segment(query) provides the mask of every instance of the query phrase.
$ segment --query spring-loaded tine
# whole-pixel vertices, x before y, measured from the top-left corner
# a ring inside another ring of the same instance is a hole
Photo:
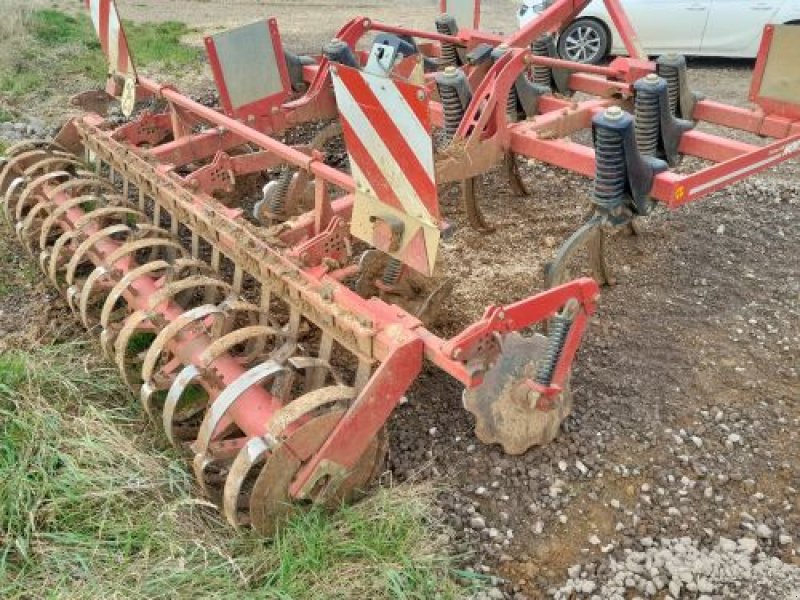
[[[512,191],[515,196],[525,196],[529,194],[522,180],[519,170],[519,165],[516,156],[513,152],[508,152],[504,154],[503,165]]]
[[[462,198],[469,222],[474,228],[490,232],[495,229],[486,221],[478,204],[478,176],[466,179],[462,183]]]
[[[605,258],[605,235],[601,217],[593,217],[576,231],[561,245],[554,258],[545,268],[545,284],[549,288],[562,284],[588,271],[600,285],[613,285],[614,281],[613,274]],[[587,258],[576,273],[573,262],[576,258],[581,259],[580,249],[585,249]]]
[[[227,521],[234,527],[238,529],[241,525],[249,525],[249,516],[240,514],[239,510],[242,487],[249,474],[255,465],[261,463],[271,450],[274,444],[271,438],[254,437],[249,439],[243,448],[239,451],[230,468],[225,483],[223,493],[223,511]]]
[[[162,423],[165,434],[170,443],[174,446],[178,446],[174,436],[174,420],[178,404],[188,386],[192,384],[200,375],[202,371],[196,366],[191,364],[184,367],[180,372],[173,380],[166,397],[162,414]]]

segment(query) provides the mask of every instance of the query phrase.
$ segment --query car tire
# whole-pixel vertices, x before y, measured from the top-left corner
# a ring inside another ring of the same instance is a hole
[[[598,64],[608,55],[610,48],[610,39],[609,34],[605,26],[597,20],[586,18],[574,20],[559,36],[558,45],[558,53],[563,59],[588,64]]]

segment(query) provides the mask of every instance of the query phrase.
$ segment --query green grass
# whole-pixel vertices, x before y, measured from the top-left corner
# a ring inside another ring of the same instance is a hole
[[[80,18],[66,14],[56,10],[48,9],[42,9],[33,12],[30,18],[29,27],[32,34],[36,40],[52,46],[70,43],[78,43],[83,44],[90,48],[100,49],[100,45],[95,36],[90,20],[86,17]]]
[[[136,65],[146,66],[155,63],[160,63],[172,69],[179,69],[196,64],[202,53],[196,48],[185,45],[180,42],[182,37],[193,31],[184,24],[172,21],[167,22],[138,24],[130,23],[125,23],[125,29],[131,48],[131,52]]]
[[[10,351],[0,354],[0,504],[0,597],[5,599],[40,598],[234,598],[295,599],[386,598],[410,600],[461,598],[468,592],[454,581],[456,574],[436,541],[439,527],[431,517],[432,489],[411,485],[379,490],[365,501],[329,515],[314,509],[295,518],[273,542],[262,539],[248,531],[235,532],[222,522],[216,510],[197,497],[185,460],[145,428],[135,400],[122,387],[116,371],[95,361],[96,349],[83,342]]]
[[[29,94],[59,87],[59,82],[72,83],[78,78],[86,78],[88,84],[100,85],[104,82],[107,71],[107,63],[89,17],[85,11],[72,15],[51,9],[39,9],[25,15],[22,26],[25,30],[18,33],[18,42],[8,49],[1,43],[0,66],[0,91],[17,100]],[[125,27],[135,64],[139,67],[157,65],[170,71],[178,72],[196,67],[201,54],[200,50],[181,43],[180,38],[191,31],[186,25],[178,22],[144,23],[135,24],[126,22]]]

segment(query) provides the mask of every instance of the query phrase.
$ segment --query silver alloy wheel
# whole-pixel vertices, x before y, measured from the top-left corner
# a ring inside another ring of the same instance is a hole
[[[588,25],[580,25],[571,30],[564,41],[564,51],[567,59],[577,62],[586,63],[595,61],[603,43],[603,39],[595,27]]]

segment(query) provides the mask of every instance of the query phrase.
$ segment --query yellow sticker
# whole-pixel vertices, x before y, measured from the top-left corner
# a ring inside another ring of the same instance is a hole
[[[120,103],[122,112],[125,117],[130,117],[134,110],[136,98],[136,81],[132,78],[126,78],[124,85]]]
[[[676,201],[680,201],[684,198],[685,194],[685,186],[681,185],[674,189],[674,198]]]

